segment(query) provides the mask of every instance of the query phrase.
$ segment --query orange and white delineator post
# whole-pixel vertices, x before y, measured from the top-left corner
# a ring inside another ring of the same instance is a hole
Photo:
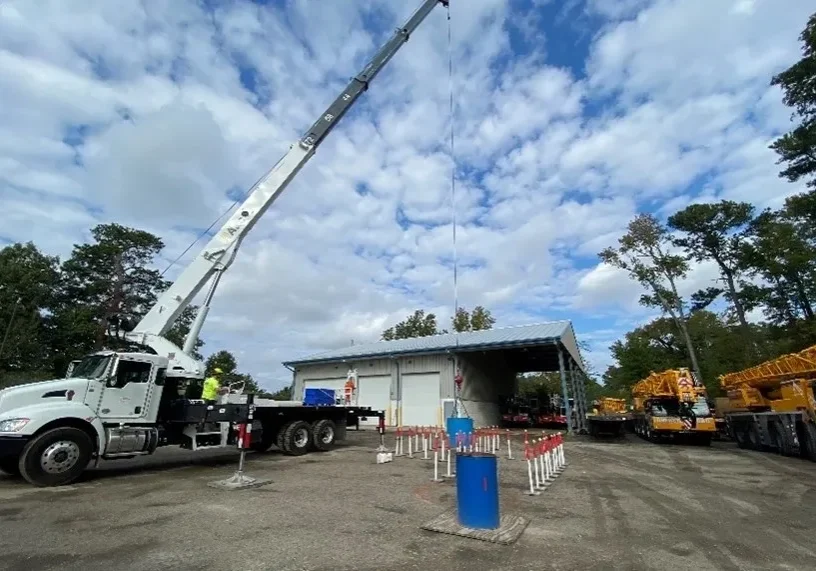
[[[408,458],[413,459],[413,452],[414,448],[413,444],[414,440],[414,427],[408,427],[408,434],[407,438],[408,450]]]
[[[452,471],[451,461],[451,457],[453,452],[452,448],[448,447],[446,459],[447,466],[446,467],[446,473],[445,478],[451,478],[455,475]],[[457,449],[459,448],[458,443],[459,438],[459,434],[457,434]],[[448,438],[447,433],[444,438],[446,439]]]
[[[525,442],[524,453],[527,464],[529,487],[529,491],[526,492],[527,495],[536,496],[541,494],[537,489],[537,469],[534,470],[533,465],[535,461],[533,446],[532,448],[529,443]],[[535,473],[535,480],[534,477],[534,471]]]
[[[556,469],[559,473],[563,471],[566,465],[563,447],[563,436],[560,432],[556,434],[556,438],[555,442],[556,446],[555,451],[556,465]]]
[[[432,434],[431,446],[433,450],[433,469],[434,475],[431,481],[434,482],[440,482],[445,481],[439,477],[439,442],[440,438],[438,433]]]
[[[395,454],[394,452],[395,457],[400,457],[404,455],[403,450],[403,427],[397,427],[395,433],[396,431],[395,440]]]
[[[545,481],[552,479],[555,477],[553,466],[552,449],[553,442],[551,438],[547,436],[544,441],[544,459],[545,477]]]
[[[508,459],[511,460],[513,459],[512,453],[511,434],[509,429],[508,428],[506,432],[507,444],[507,449]]]
[[[422,435],[423,455],[423,459],[425,460],[429,459],[428,453],[429,451],[429,438],[430,432],[429,434],[428,428],[423,426],[422,429]]]

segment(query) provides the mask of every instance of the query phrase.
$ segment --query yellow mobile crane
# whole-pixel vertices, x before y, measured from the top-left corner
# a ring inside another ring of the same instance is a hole
[[[626,423],[631,417],[627,410],[626,403],[624,399],[605,397],[593,402],[593,411],[586,414],[590,435],[597,436],[603,433],[607,433],[616,436],[623,436]]]
[[[634,406],[633,423],[637,434],[651,441],[658,441],[668,437],[677,439],[682,438],[708,446],[716,429],[715,422],[707,402],[707,397],[705,388],[686,367],[651,374],[632,388]]]
[[[719,376],[721,386],[728,394],[728,408],[724,412],[730,435],[741,448],[772,451],[788,456],[801,456],[816,462],[816,399],[814,395],[814,383],[816,379],[816,344],[798,353],[785,355],[744,370]]]

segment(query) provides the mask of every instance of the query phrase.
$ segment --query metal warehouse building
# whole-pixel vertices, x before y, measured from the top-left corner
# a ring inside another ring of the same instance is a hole
[[[342,391],[350,371],[357,371],[357,389],[354,404],[387,411],[386,419],[389,426],[442,425],[453,409],[456,365],[463,378],[461,398],[465,408],[478,426],[498,425],[500,420],[499,396],[513,396],[518,390],[516,373],[560,371],[563,396],[573,399],[579,429],[584,426],[586,409],[583,378],[586,373],[570,320],[554,322],[406,339],[350,346],[283,363],[294,372],[293,398],[302,399],[305,387],[324,388]]]

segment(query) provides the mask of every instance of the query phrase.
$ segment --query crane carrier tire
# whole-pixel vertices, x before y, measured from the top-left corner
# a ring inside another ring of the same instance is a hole
[[[306,454],[312,446],[312,428],[310,424],[305,421],[297,420],[289,423],[282,428],[282,445],[283,450],[287,455],[298,456]]]
[[[90,437],[85,431],[72,427],[59,427],[44,432],[36,436],[25,446],[18,463],[21,474],[26,481],[37,487],[49,487],[69,484],[74,481],[83,473],[91,458],[94,447]]]
[[[800,448],[800,455],[804,458],[814,462],[816,462],[816,425],[807,421],[799,424],[800,428],[799,434]]]

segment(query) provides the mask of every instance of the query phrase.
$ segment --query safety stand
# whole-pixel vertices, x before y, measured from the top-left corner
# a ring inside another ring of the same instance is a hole
[[[385,419],[383,414],[379,415],[378,430],[380,438],[380,443],[377,449],[376,462],[378,464],[388,463],[393,461],[394,455],[385,445]]]
[[[239,426],[239,437],[238,446],[240,450],[239,465],[237,470],[232,477],[227,479],[211,482],[207,486],[227,490],[235,490],[259,487],[271,483],[272,479],[260,479],[248,476],[244,474],[244,470],[246,450],[250,448],[251,440],[251,432],[254,415],[254,394],[247,394],[248,413],[247,422]]]

